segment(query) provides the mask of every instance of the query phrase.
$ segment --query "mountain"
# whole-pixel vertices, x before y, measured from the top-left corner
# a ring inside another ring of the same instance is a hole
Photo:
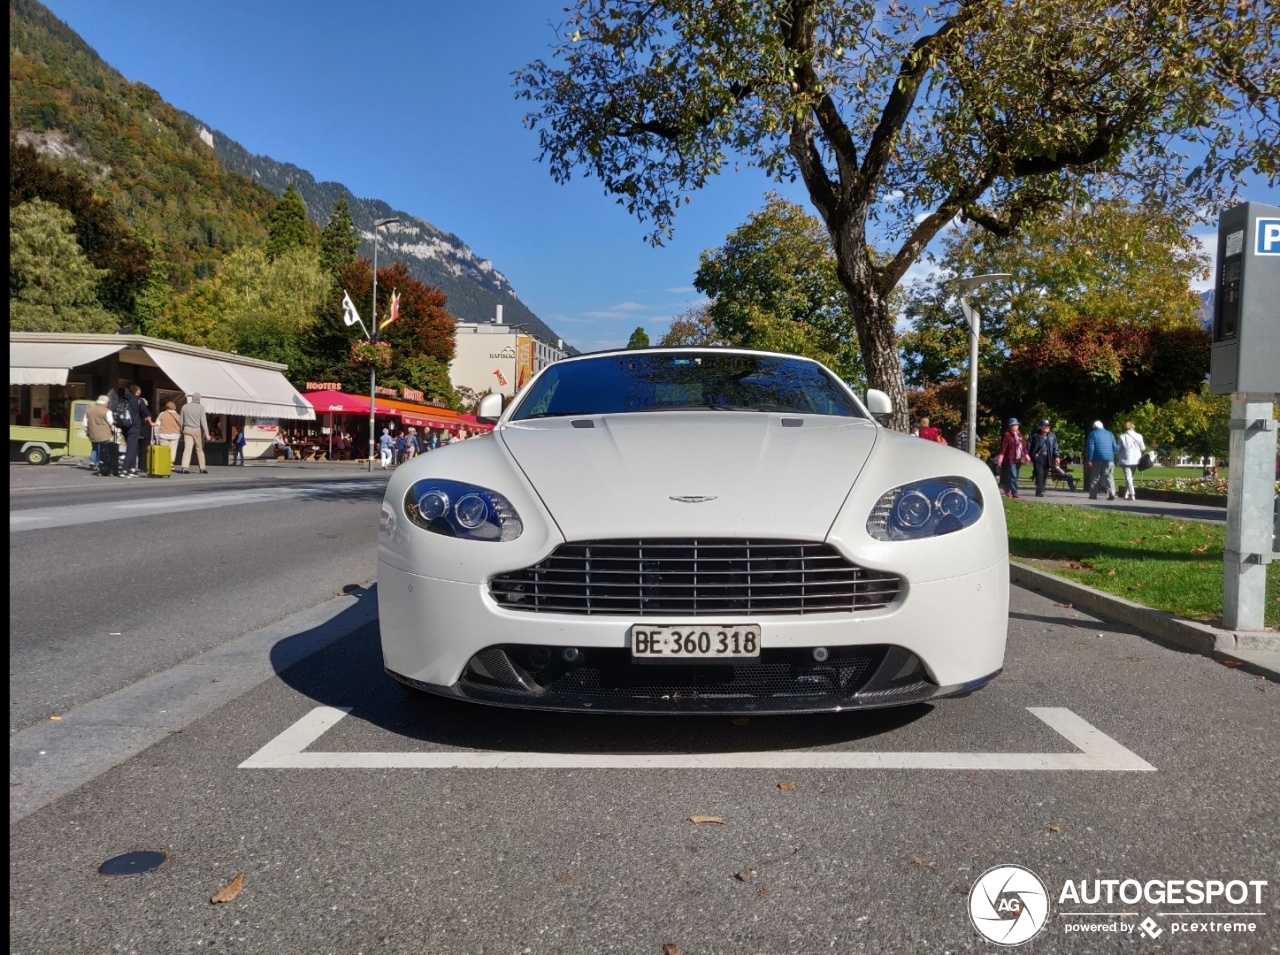
[[[1214,316],[1215,293],[1213,289],[1209,289],[1200,294],[1201,303],[1200,320],[1201,328],[1206,331],[1212,331]]]
[[[318,182],[308,170],[266,156],[253,154],[223,132],[210,128],[193,115],[182,113],[200,138],[214,153],[224,167],[259,184],[279,197],[291,181],[307,206],[309,217],[323,228],[335,201],[345,194],[355,223],[362,236],[361,253],[372,259],[373,221],[391,217],[399,218],[401,223],[382,229],[379,240],[379,264],[402,259],[416,278],[439,287],[448,295],[448,309],[459,321],[476,323],[493,322],[498,304],[503,305],[503,323],[523,327],[531,334],[553,347],[560,340],[558,334],[522,303],[504,275],[489,260],[480,258],[457,236],[439,229],[423,218],[395,208],[382,200],[356,197],[344,184],[328,181]]]
[[[265,222],[275,200],[291,180],[307,204],[310,217],[323,226],[334,201],[345,193],[355,222],[365,239],[361,252],[372,257],[372,222],[395,215],[402,224],[380,232],[379,264],[401,258],[417,278],[441,288],[448,297],[448,311],[463,322],[492,322],[498,304],[503,305],[505,323],[523,327],[547,344],[555,345],[560,337],[520,301],[505,276],[455,236],[381,200],[357,198],[341,183],[319,182],[303,168],[251,154],[236,141],[165,102],[157,91],[126,79],[37,0],[10,0],[10,136],[37,149],[47,160],[83,175],[142,239],[159,247],[173,288],[180,290],[214,273],[224,255],[245,243],[265,243]]]

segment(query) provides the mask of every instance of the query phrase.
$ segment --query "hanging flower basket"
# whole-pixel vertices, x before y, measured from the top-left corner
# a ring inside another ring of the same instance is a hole
[[[351,345],[351,361],[353,365],[367,370],[386,371],[391,367],[392,358],[390,343],[383,341],[374,342],[368,341],[357,341]]]

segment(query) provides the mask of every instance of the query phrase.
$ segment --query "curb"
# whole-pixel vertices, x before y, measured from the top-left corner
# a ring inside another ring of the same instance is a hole
[[[1125,624],[1160,643],[1222,661],[1230,661],[1241,669],[1280,683],[1280,634],[1269,631],[1230,631],[1175,616],[1017,562],[1010,559],[1011,583],[1070,602],[1075,607],[1112,621]]]
[[[1165,503],[1179,503],[1193,505],[1215,507],[1225,509],[1227,505],[1227,499],[1225,495],[1208,494],[1193,492],[1188,492],[1153,490],[1143,489],[1140,485],[1137,490],[1140,495],[1138,501],[1153,501]]]

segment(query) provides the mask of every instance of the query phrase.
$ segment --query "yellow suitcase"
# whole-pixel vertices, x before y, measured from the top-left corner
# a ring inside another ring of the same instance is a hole
[[[150,477],[171,477],[172,469],[171,450],[166,444],[152,444],[146,448],[146,474]]]

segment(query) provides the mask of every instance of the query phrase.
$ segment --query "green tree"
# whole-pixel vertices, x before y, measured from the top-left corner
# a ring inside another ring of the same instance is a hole
[[[268,216],[268,235],[266,247],[267,258],[272,260],[289,251],[297,249],[310,251],[314,249],[313,226],[308,220],[305,204],[291,181]]]
[[[331,283],[308,250],[292,249],[269,261],[264,251],[247,245],[226,256],[215,278],[203,280],[174,299],[173,303],[153,324],[153,334],[165,338],[288,364],[296,370],[306,364],[305,345],[317,312],[330,293]]]
[[[727,236],[724,246],[703,252],[693,284],[711,299],[708,313],[721,336],[746,347],[794,352],[823,361],[849,381],[863,378],[852,317],[848,308],[848,299],[840,285],[829,238],[822,224],[795,204],[770,193],[763,208]]]
[[[627,344],[627,349],[633,349],[646,348],[650,346],[650,339],[648,334],[642,326],[637,326],[631,335]]]
[[[800,179],[832,239],[840,282],[849,299],[869,382],[893,399],[898,427],[907,426],[906,394],[891,305],[891,294],[934,237],[958,215],[997,235],[1014,233],[1030,214],[1095,195],[1130,192],[1158,205],[1189,209],[1218,205],[1252,167],[1273,184],[1280,176],[1280,114],[1275,93],[1274,51],[1280,44],[1280,23],[1267,5],[1223,0],[1029,0],[1007,3],[882,4],[876,0],[780,0],[774,3],[690,3],[685,0],[576,0],[550,59],[535,61],[516,73],[517,94],[533,104],[525,122],[536,131],[553,179],[564,182],[581,166],[650,228],[651,242],[669,236],[677,208],[719,171],[745,160],[779,179]]]
[[[333,204],[328,222],[321,233],[320,246],[320,263],[322,270],[336,278],[341,271],[356,259],[360,243],[360,236],[354,225],[347,200],[345,195],[341,195]]]
[[[973,226],[959,231],[945,239],[937,273],[911,288],[903,312],[911,327],[901,338],[907,381],[917,387],[967,373],[968,332],[955,299],[955,278],[994,272],[1009,273],[1012,279],[980,287],[967,296],[982,317],[980,365],[984,370],[1002,368],[1010,349],[1036,342],[1052,329],[1063,329],[1085,318],[1098,318],[1117,326],[1164,329],[1198,327],[1200,300],[1192,288],[1192,281],[1208,277],[1207,263],[1197,244],[1189,237],[1187,220],[1169,210],[1137,207],[1122,199],[1111,199],[1034,217],[1012,236],[992,236]]]
[[[77,240],[89,262],[102,271],[97,283],[96,294],[103,307],[116,313],[126,323],[135,316],[136,303],[149,284],[155,253],[154,244],[139,238],[108,203],[96,195],[86,181],[73,173],[53,166],[43,161],[34,148],[10,139],[10,208],[35,198],[43,199],[61,206],[72,216]]]
[[[1157,449],[1162,463],[1170,463],[1182,453],[1192,457],[1215,457],[1221,462],[1227,459],[1229,449],[1230,395],[1210,395],[1207,383],[1199,391],[1159,404],[1147,400],[1131,410],[1125,417],[1132,420],[1148,446]]]
[[[659,340],[661,346],[701,346],[736,345],[736,341],[727,338],[716,328],[707,303],[700,303],[689,308],[682,314],[674,318],[668,330]]]
[[[10,209],[10,326],[12,331],[113,332],[119,328],[119,320],[101,307],[96,290],[106,270],[95,268],[88,260],[76,239],[73,216],[58,205],[36,198]]]

